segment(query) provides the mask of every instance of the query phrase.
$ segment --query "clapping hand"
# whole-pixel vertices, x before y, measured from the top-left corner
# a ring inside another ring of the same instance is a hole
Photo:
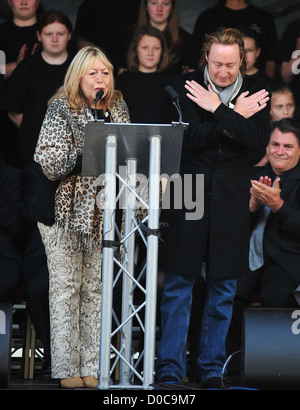
[[[264,177],[260,177],[259,181],[254,181],[256,180],[251,181],[252,187],[250,190],[251,194],[250,205],[250,211],[252,212],[258,209],[261,205],[268,206],[274,213],[283,205],[283,201],[280,196],[281,189],[280,188],[280,179],[278,178],[275,180],[273,186],[270,178],[266,176]]]

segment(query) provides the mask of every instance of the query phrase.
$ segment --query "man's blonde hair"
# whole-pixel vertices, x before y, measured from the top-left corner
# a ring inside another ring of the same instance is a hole
[[[200,61],[200,68],[204,70],[204,69],[207,64],[206,56],[209,56],[209,54],[212,44],[232,45],[237,44],[239,48],[240,52],[241,65],[240,70],[241,74],[244,74],[246,70],[245,54],[244,43],[243,39],[242,34],[239,30],[232,28],[224,28],[222,27],[212,33],[207,35],[205,39],[204,43],[202,47],[202,55]]]

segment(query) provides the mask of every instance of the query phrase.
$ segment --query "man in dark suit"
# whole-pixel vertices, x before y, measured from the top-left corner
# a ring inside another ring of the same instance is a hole
[[[243,277],[238,279],[232,320],[228,338],[228,354],[240,349],[243,310],[251,302],[253,294],[258,293],[260,303],[263,307],[280,308],[299,308],[300,302],[300,161],[300,123],[292,119],[283,119],[272,124],[271,135],[267,150],[269,162],[265,167],[254,167],[254,178],[252,182],[250,208],[253,226],[250,244],[255,237],[255,246],[250,246],[249,263],[249,272]],[[266,217],[262,217],[266,210]]]
[[[263,207],[267,207],[271,210],[267,217],[263,234],[263,258],[261,266],[252,268],[257,274],[250,274],[253,278],[256,277],[260,283],[260,301],[263,306],[274,307],[297,307],[295,290],[300,284],[300,166],[299,162],[300,152],[300,124],[290,119],[284,119],[273,124],[270,141],[267,149],[269,164],[258,171],[259,181],[252,181],[250,210],[256,220]],[[242,284],[247,277],[241,279],[238,288],[242,288]],[[253,255],[250,251],[250,264]],[[271,180],[275,183],[270,188]],[[265,180],[267,174],[270,181]]]
[[[266,145],[269,134],[269,95],[254,78],[243,75],[245,69],[244,46],[240,31],[233,29],[221,29],[207,37],[204,47],[202,66],[203,70],[189,73],[174,80],[174,87],[180,96],[183,119],[189,126],[184,136],[180,172],[184,184],[186,175],[191,175],[195,181],[189,193],[194,201],[199,195],[204,197],[204,216],[199,217],[188,208],[163,210],[160,218],[170,226],[163,231],[164,246],[160,250],[160,266],[164,273],[163,293],[161,307],[162,335],[157,356],[157,373],[160,381],[182,381],[186,375],[186,346],[192,298],[192,291],[196,279],[201,277],[202,265],[206,262],[206,294],[200,332],[197,342],[197,365],[200,382],[203,387],[219,387],[222,382],[222,369],[226,359],[225,342],[231,318],[233,300],[236,287],[236,278],[247,272],[250,229],[249,215],[250,183],[248,156],[251,150],[257,150]],[[204,193],[197,186],[197,174],[204,175]],[[187,183],[182,191],[186,195]]]

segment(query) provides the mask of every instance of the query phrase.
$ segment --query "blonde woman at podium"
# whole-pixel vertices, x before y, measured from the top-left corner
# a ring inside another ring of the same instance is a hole
[[[101,248],[103,221],[103,211],[96,206],[96,197],[100,188],[94,184],[96,177],[84,177],[80,175],[86,121],[93,120],[97,109],[97,118],[103,118],[108,122],[130,122],[128,109],[121,93],[114,89],[113,67],[104,53],[97,47],[89,46],[79,50],[69,66],[63,85],[51,99],[39,136],[34,158],[41,166],[48,179],[61,181],[56,191],[55,208],[55,224],[50,227],[39,224],[48,259],[49,275],[49,292],[51,336],[52,377],[60,380],[60,384],[62,388],[96,387],[98,382],[97,377],[99,362],[99,343],[101,308],[101,263],[102,259]]]

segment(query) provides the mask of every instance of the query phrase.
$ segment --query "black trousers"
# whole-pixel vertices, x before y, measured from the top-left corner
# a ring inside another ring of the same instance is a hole
[[[26,231],[24,254],[24,268],[23,272],[24,278],[24,286],[26,303],[29,314],[35,328],[38,338],[42,341],[44,348],[44,353],[45,357],[50,358],[50,329],[49,306],[48,291],[49,293],[49,274],[47,264],[47,259],[43,243],[36,222],[28,224]]]
[[[8,303],[13,304],[17,297],[19,287],[21,282],[22,276],[22,264],[18,261],[13,259],[5,258],[0,256],[0,303]]]

